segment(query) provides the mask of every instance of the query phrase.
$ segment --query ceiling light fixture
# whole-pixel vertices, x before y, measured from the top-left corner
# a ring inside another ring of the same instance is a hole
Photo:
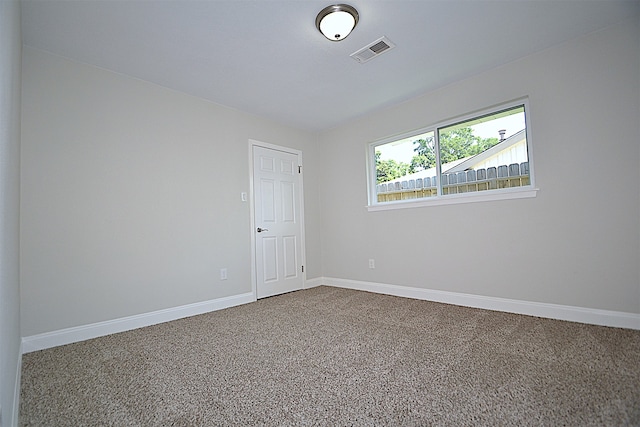
[[[353,6],[343,4],[329,6],[322,10],[316,17],[316,26],[321,33],[328,39],[332,41],[338,41],[342,40],[348,36],[358,23],[359,17],[357,10]]]

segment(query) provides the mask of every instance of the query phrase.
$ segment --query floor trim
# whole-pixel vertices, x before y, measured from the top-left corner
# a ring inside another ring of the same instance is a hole
[[[323,285],[323,278],[315,278],[311,279],[305,280],[304,289],[308,289]]]
[[[477,308],[597,325],[640,330],[640,314],[544,303],[525,301],[404,286],[326,277],[308,279],[304,284],[305,289],[323,285],[358,290]],[[244,304],[256,301],[255,295],[251,292],[237,295],[107,321],[34,335],[22,338],[21,354],[27,353],[152,325]],[[16,386],[19,394],[19,382]]]
[[[327,277],[313,279],[324,285],[359,290],[444,303],[505,312],[597,325],[640,330],[640,314],[579,307],[501,298],[411,287]]]
[[[171,308],[127,317],[44,333],[22,338],[22,350],[23,354],[107,335],[188,317],[252,302],[256,300],[253,292],[242,294],[191,304]]]
[[[19,405],[20,401],[21,381],[22,359],[22,354],[23,346],[20,342],[19,351],[17,365],[16,369],[17,369],[15,380],[14,389],[13,404],[10,423],[9,422],[9,426],[16,427],[18,426],[19,416]]]

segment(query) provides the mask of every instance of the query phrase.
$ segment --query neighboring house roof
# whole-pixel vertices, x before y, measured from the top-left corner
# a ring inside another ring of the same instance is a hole
[[[496,155],[501,152],[506,150],[519,143],[526,140],[526,129],[523,129],[487,150],[474,156],[468,157],[453,167],[446,170],[443,164],[443,173],[448,173],[468,170],[471,169],[475,169],[477,165]]]

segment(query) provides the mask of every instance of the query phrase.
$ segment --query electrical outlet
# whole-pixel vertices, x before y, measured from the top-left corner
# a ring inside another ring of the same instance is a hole
[[[220,270],[220,280],[227,280],[227,268],[223,268],[221,269]]]
[[[369,259],[369,268],[371,269],[375,269],[375,260],[373,259]]]

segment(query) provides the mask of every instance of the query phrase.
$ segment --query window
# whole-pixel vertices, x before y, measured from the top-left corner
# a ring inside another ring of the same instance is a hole
[[[408,134],[369,144],[370,176],[369,183],[369,209],[382,209],[404,207],[535,196],[530,156],[531,146],[528,129],[527,100],[521,100],[489,110],[442,123]]]

